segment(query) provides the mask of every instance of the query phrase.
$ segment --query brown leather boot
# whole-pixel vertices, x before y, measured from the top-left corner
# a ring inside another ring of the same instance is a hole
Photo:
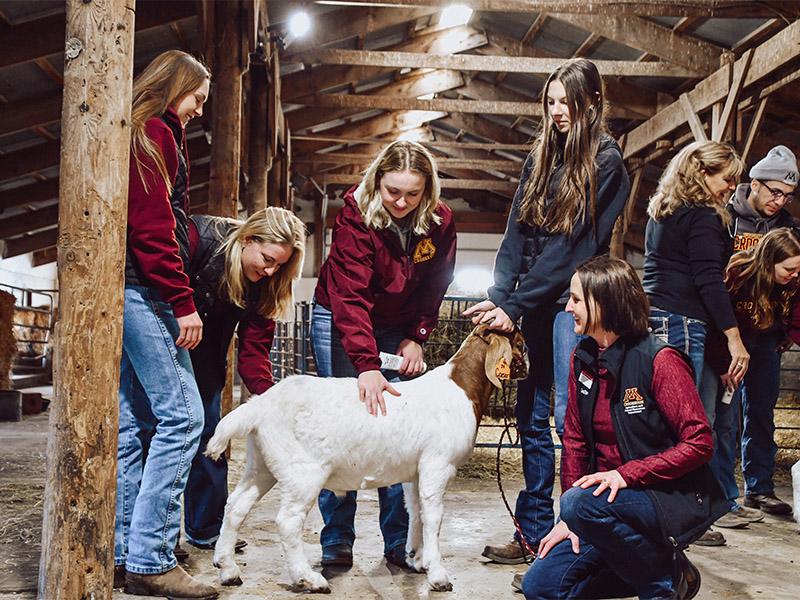
[[[512,539],[511,541],[505,544],[497,545],[486,545],[481,555],[494,562],[504,564],[523,564],[534,557],[526,551],[516,539]]]
[[[214,600],[220,595],[215,588],[195,580],[179,565],[164,573],[148,575],[126,572],[126,579],[125,592],[132,595],[151,596],[198,600]]]

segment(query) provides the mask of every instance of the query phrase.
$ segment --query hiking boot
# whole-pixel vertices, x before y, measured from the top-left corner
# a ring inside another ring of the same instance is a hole
[[[674,593],[673,597],[677,600],[690,600],[696,596],[700,588],[701,578],[699,571],[689,560],[683,551],[678,551],[676,559],[678,572],[678,576],[674,584]]]
[[[119,565],[114,565],[113,589],[120,589],[125,586],[126,578],[126,571],[124,563]]]
[[[722,546],[726,544],[726,541],[722,533],[708,529],[697,539],[692,544],[700,546]]]
[[[524,564],[529,560],[533,559],[534,555],[526,551],[523,545],[514,539],[505,544],[497,545],[486,545],[481,555],[496,563],[513,565],[520,564]]]
[[[522,583],[523,581],[524,575],[523,571],[515,574],[512,580],[511,586],[516,591],[514,592],[523,593]]]
[[[352,567],[353,561],[352,546],[342,543],[323,547],[321,565],[324,567]]]
[[[715,521],[714,525],[722,528],[737,529],[748,528],[750,521],[740,517],[730,511]]]
[[[787,515],[792,513],[792,509],[790,505],[776,497],[774,492],[763,494],[746,494],[744,504],[747,507],[759,509],[765,513],[776,515]]]
[[[737,508],[729,512],[733,514],[738,517],[746,520],[751,523],[759,522],[763,521],[764,517],[764,513],[760,510],[751,508],[747,508],[742,506],[737,506]]]
[[[167,597],[171,599],[214,600],[219,596],[218,591],[213,587],[200,582],[189,575],[179,565],[163,573],[148,575],[126,572],[126,578],[125,593],[134,595]]]

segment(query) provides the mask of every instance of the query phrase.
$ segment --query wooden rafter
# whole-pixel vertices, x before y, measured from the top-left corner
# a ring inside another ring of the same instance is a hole
[[[421,141],[422,145],[431,145],[446,148],[480,149],[491,150],[505,150],[530,151],[530,144],[512,144],[496,143],[468,142],[440,141],[436,140],[431,142]],[[357,138],[321,135],[292,135],[292,139],[296,141],[329,142],[333,143],[360,144],[384,144],[385,140],[378,138]]]
[[[304,104],[311,107],[330,107],[369,110],[377,109],[388,110],[417,110],[485,114],[516,115],[541,116],[542,112],[541,105],[535,102],[515,102],[451,99],[447,98],[423,99],[384,95],[330,94],[319,94],[305,100]]]
[[[789,17],[797,15],[800,8],[794,0],[753,2],[753,0],[687,0],[679,2],[672,0],[554,0],[460,0],[460,2],[478,11],[533,13],[548,12],[561,12],[616,15],[621,14],[659,16],[686,16],[742,18],[747,17],[774,17],[776,13]],[[316,0],[324,4],[343,5],[363,4],[391,6],[396,8],[417,7],[435,7],[439,10],[452,3],[452,0],[340,0]]]
[[[744,89],[763,79],[796,59],[800,56],[800,21],[797,21],[754,50],[751,66],[744,79],[743,85]],[[685,123],[684,103],[678,101],[666,107],[646,122],[629,132],[624,153],[626,158],[636,155],[656,141],[665,137]],[[729,72],[727,67],[720,69],[696,85],[687,95],[695,111],[701,112],[727,97],[729,89]],[[734,66],[734,75],[744,68],[744,59],[739,59]]]
[[[563,59],[467,55],[441,55],[406,52],[346,50],[338,49],[319,49],[307,51],[293,58],[304,63],[334,65],[354,65],[395,68],[432,68],[455,69],[465,71],[532,73],[549,74],[563,63]],[[595,60],[595,64],[602,75],[613,76],[677,77],[685,78],[696,76],[696,72],[665,62],[646,62],[603,60]]]

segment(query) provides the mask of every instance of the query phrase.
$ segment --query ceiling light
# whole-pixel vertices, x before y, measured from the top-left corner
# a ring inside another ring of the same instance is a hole
[[[452,27],[465,25],[469,22],[474,10],[463,4],[454,4],[447,7],[443,10],[440,18],[439,25],[443,27]]]
[[[293,38],[299,38],[305,36],[309,31],[311,27],[311,21],[309,15],[304,11],[299,11],[292,15],[289,20],[289,32]]]

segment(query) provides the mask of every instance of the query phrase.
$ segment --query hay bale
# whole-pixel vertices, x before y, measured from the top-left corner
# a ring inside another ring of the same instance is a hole
[[[15,337],[13,331],[13,325],[15,298],[12,294],[0,290],[0,389],[11,389],[11,369],[13,361],[17,351],[17,346]]]

